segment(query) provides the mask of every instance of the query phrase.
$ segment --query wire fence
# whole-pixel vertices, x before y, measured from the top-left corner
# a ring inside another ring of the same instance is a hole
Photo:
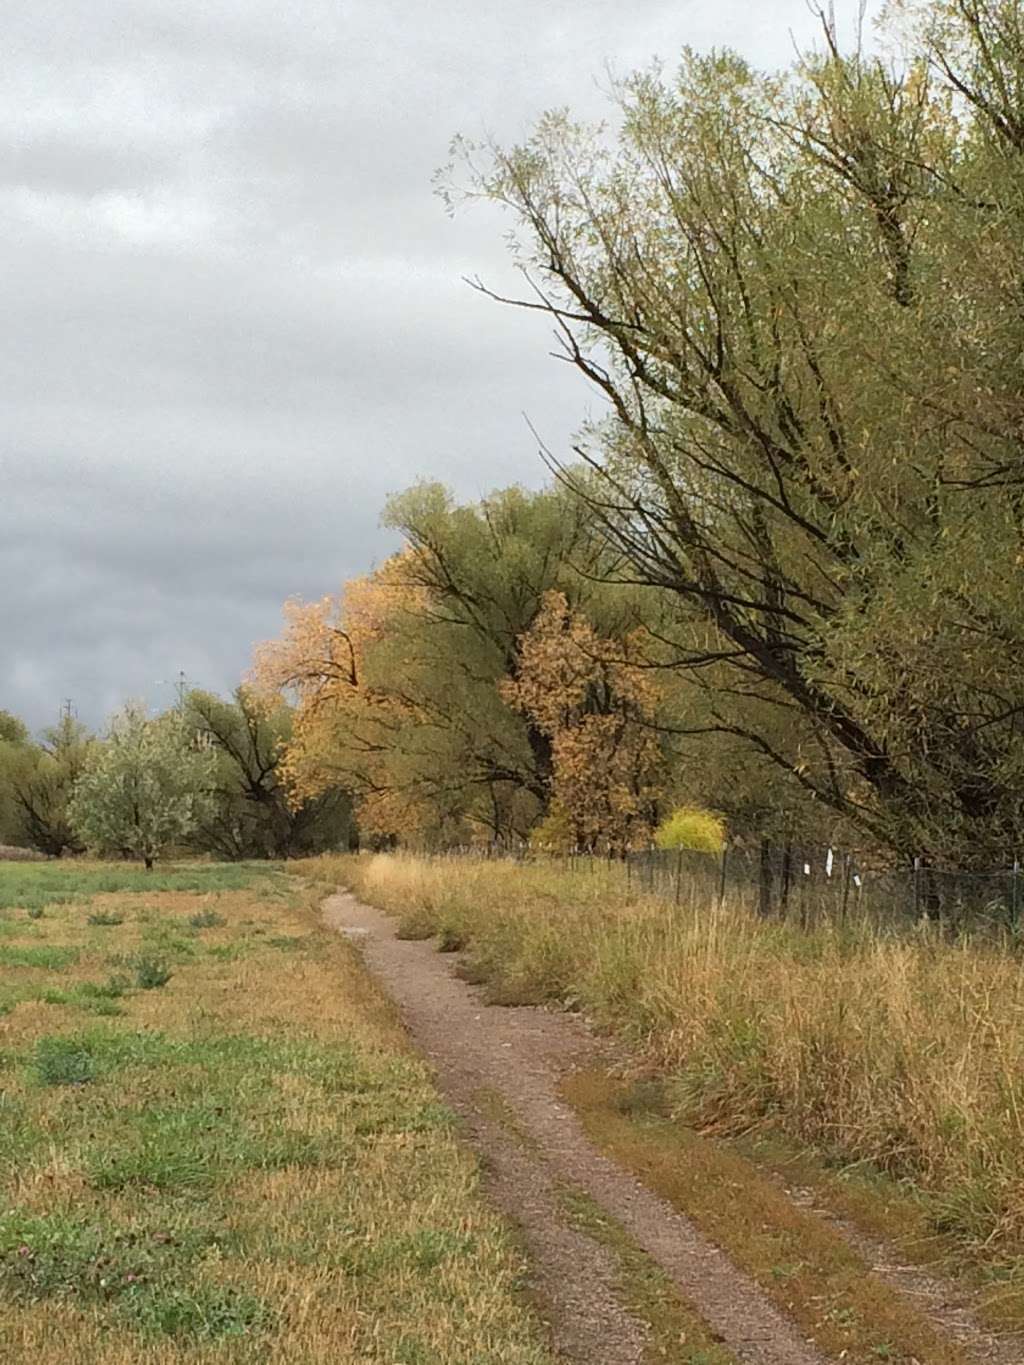
[[[820,924],[868,921],[880,925],[908,925],[924,920],[941,922],[955,929],[979,925],[1004,927],[1016,933],[1024,916],[1024,870],[1016,860],[1011,867],[981,872],[932,868],[919,859],[904,867],[870,867],[853,854],[826,847],[763,843],[755,847],[727,846],[720,854],[687,849],[633,851],[620,861],[580,852],[561,856],[504,847],[450,849],[442,856],[510,859],[560,866],[585,876],[598,874],[627,891],[643,892],[696,910],[729,902],[766,918],[786,919],[808,930]]]

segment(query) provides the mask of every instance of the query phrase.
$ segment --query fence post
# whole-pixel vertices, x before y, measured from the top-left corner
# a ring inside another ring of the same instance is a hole
[[[920,857],[915,854],[913,865],[914,914],[916,919],[920,919]]]
[[[726,884],[728,849],[728,844],[723,842],[721,857],[717,906],[720,911],[723,906],[725,896]]]
[[[1016,930],[1018,922],[1018,877],[1020,865],[1018,857],[1015,856],[1011,876],[1011,927]]]
[[[845,926],[847,919],[851,873],[851,856],[847,853],[844,857],[844,866],[842,900],[841,919],[842,926]]]

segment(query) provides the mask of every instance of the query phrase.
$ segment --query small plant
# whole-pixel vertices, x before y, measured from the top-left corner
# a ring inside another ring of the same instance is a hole
[[[49,1086],[83,1085],[95,1079],[96,1070],[93,1056],[87,1045],[73,1038],[57,1037],[43,1037],[37,1044],[33,1060],[33,1068],[40,1083]]]
[[[169,968],[165,960],[151,955],[143,954],[133,959],[134,977],[135,984],[142,989],[155,989],[164,986],[171,978],[173,974]]]
[[[226,922],[224,917],[211,908],[206,908],[192,915],[188,922],[193,929],[201,929],[221,926]]]
[[[123,923],[123,916],[114,912],[95,911],[86,916],[88,925],[107,927],[116,926]]]
[[[82,982],[78,987],[78,991],[82,996],[94,999],[116,999],[123,996],[129,985],[127,978],[120,974],[111,974],[105,982]]]
[[[30,906],[26,912],[28,918],[32,920],[38,920],[44,917],[44,911],[42,906],[35,905],[37,906]]]
[[[466,948],[466,939],[464,934],[454,926],[449,924],[442,926],[438,938],[438,950],[443,953],[460,952]]]

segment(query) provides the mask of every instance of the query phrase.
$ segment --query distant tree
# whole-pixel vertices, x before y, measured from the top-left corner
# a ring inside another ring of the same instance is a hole
[[[184,711],[186,724],[212,747],[214,758],[213,796],[198,820],[191,842],[197,847],[226,858],[287,858],[347,845],[352,833],[351,801],[345,789],[333,784],[308,797],[294,797],[286,784],[283,767],[286,748],[292,734],[292,708],[276,698],[269,701],[243,685],[227,700],[199,690],[188,693]]]
[[[28,744],[28,731],[21,721],[6,711],[0,711],[0,844],[23,845],[27,840],[21,812],[15,801],[12,785],[12,778],[22,763]]]
[[[192,744],[193,734],[178,710],[151,719],[140,705],[128,704],[114,717],[105,740],[91,751],[76,783],[68,811],[69,822],[83,844],[101,853],[119,853],[141,859],[148,870],[166,847],[187,842],[210,807],[214,777],[214,754]]]
[[[64,716],[58,725],[45,731],[40,743],[29,742],[20,723],[5,728],[14,738],[0,743],[0,803],[12,842],[29,845],[55,857],[68,850],[76,852],[83,848],[68,819],[68,806],[74,785],[81,773],[95,742],[88,730],[72,717]]]
[[[0,709],[0,742],[23,744],[29,740],[29,733],[27,728],[21,720],[8,711]]]

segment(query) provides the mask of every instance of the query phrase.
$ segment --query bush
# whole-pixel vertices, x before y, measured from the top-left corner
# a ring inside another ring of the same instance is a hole
[[[724,845],[726,829],[723,820],[712,812],[694,807],[680,807],[660,823],[655,833],[655,843],[659,849],[675,849],[682,848],[708,852],[720,853]]]

